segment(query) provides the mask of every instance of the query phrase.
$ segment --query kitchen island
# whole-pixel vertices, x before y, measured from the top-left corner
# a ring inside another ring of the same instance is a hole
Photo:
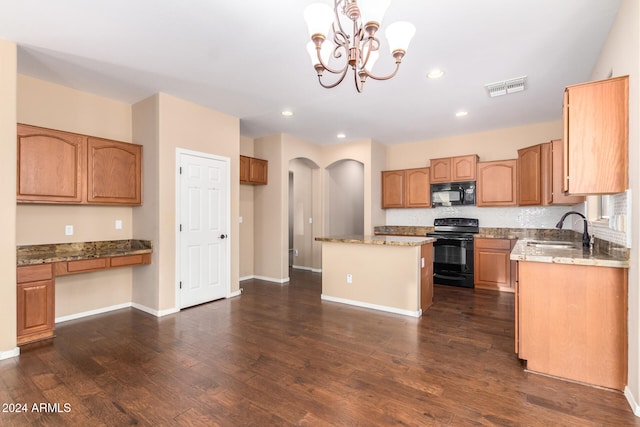
[[[314,240],[322,242],[322,299],[416,317],[420,317],[425,310],[432,304],[433,292],[433,244],[434,238],[426,237],[392,236],[361,236],[318,237]]]

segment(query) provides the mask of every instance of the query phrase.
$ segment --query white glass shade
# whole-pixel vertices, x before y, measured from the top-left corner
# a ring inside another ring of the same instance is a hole
[[[327,66],[333,49],[333,45],[330,41],[326,40],[321,47],[320,53],[322,60]],[[314,42],[311,41],[307,43],[306,47],[312,63],[314,66],[319,63],[316,47]]]
[[[309,34],[311,37],[316,34],[321,34],[326,36],[335,18],[333,10],[330,6],[324,3],[312,3],[305,8],[304,13],[304,18],[308,26]]]
[[[379,57],[379,51],[376,50],[369,53],[369,59],[365,65],[365,68],[367,72],[372,73],[372,70],[375,64]],[[367,58],[365,56],[365,58],[363,60]]]
[[[381,24],[384,16],[392,0],[360,0],[358,4],[361,14],[361,21],[363,25],[369,22],[376,22]]]
[[[414,35],[416,30],[414,25],[405,21],[399,21],[390,25],[386,28],[385,35],[389,44],[389,48],[392,53],[396,50],[402,50],[406,52],[409,44]]]

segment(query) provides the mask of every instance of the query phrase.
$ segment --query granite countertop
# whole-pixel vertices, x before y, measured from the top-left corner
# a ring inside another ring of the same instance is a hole
[[[152,253],[152,246],[151,241],[145,240],[123,240],[67,243],[35,245],[25,245],[17,247],[17,266],[67,261],[100,258],[130,255]]]
[[[594,245],[594,249],[582,248],[582,241],[569,241],[566,243],[572,243],[574,247],[569,249],[565,248],[544,247],[529,245],[535,239],[519,239],[511,253],[510,259],[518,261],[528,261],[548,263],[573,264],[577,265],[611,267],[624,268],[629,268],[629,254],[628,249],[617,245]]]
[[[315,240],[321,242],[367,244],[376,245],[403,246],[421,246],[421,245],[434,242],[436,239],[431,237],[401,236],[379,235],[349,235],[347,236],[323,237],[316,237]]]

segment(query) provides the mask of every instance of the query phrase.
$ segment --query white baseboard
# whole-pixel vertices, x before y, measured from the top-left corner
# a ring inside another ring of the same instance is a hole
[[[240,277],[239,280],[240,281],[250,280],[254,278],[254,277],[255,276],[252,275],[248,276]]]
[[[19,356],[20,352],[20,348],[18,347],[13,348],[15,349],[0,352],[0,360],[3,360]]]
[[[322,271],[321,269],[313,268],[314,267],[302,266],[292,265],[291,267],[294,269],[296,269],[318,273]]]
[[[55,318],[55,323],[60,323],[81,318],[94,315],[108,312],[125,308],[132,307],[132,303],[130,301],[129,303],[125,303],[87,311],[65,316]]]
[[[229,298],[240,296],[242,292],[242,288],[241,288],[238,290],[230,293],[228,297]]]
[[[172,308],[163,310],[157,310],[140,304],[134,303],[132,303],[131,306],[139,310],[157,317],[161,317],[179,312],[180,310],[176,308]]]
[[[281,278],[275,278],[264,276],[258,276],[257,275],[253,276],[254,279],[272,282],[279,283],[286,283],[290,281],[290,278],[288,277],[280,279]]]
[[[624,391],[624,395],[626,398],[634,414],[638,417],[640,417],[640,405],[633,395],[631,391],[627,386]]]
[[[359,301],[352,300],[329,296],[322,294],[321,297],[322,300],[341,303],[350,305],[382,311],[414,317],[421,317],[423,311],[420,309],[416,311],[405,310],[392,307],[385,306],[373,304],[368,303]]]

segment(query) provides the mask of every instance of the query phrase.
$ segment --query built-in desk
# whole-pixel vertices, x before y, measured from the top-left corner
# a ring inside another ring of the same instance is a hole
[[[140,240],[119,240],[115,241],[106,241],[17,246],[17,344],[21,345],[53,337],[55,328],[55,276],[82,273],[120,267],[142,265],[151,263],[152,246],[150,241]]]

